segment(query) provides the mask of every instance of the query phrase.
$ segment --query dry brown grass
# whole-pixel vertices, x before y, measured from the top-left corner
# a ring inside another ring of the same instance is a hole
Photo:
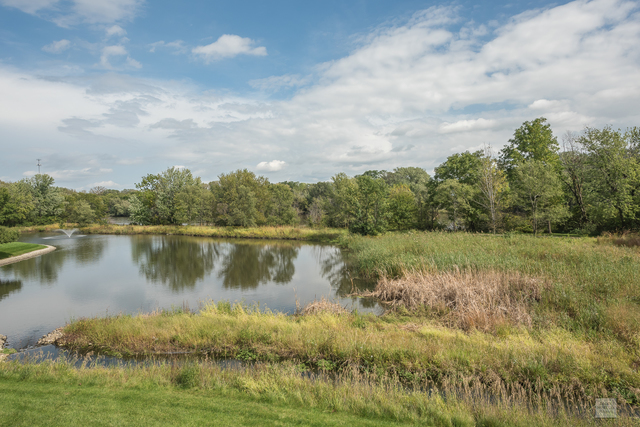
[[[624,232],[620,234],[616,234],[606,233],[601,236],[597,238],[598,243],[611,243],[618,246],[635,247],[640,247],[640,233]]]
[[[349,312],[338,303],[332,302],[323,297],[319,300],[315,300],[304,307],[301,311],[301,315],[310,315],[323,313],[342,314],[346,314]]]
[[[448,325],[466,330],[475,329],[491,332],[501,325],[507,324],[531,326],[530,306],[532,302],[539,300],[543,285],[541,280],[525,276],[517,272],[507,272],[493,271],[428,273],[415,271],[406,273],[399,279],[382,278],[377,285],[375,291],[367,293],[364,296],[374,296],[396,308],[401,306],[411,310],[427,309],[436,315]]]

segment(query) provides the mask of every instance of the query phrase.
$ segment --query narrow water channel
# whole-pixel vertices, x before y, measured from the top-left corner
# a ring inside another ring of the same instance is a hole
[[[371,290],[375,284],[352,276],[344,253],[335,246],[288,241],[220,239],[185,236],[123,236],[109,235],[67,236],[54,232],[23,235],[20,241],[57,246],[57,250],[40,257],[0,267],[0,333],[8,336],[8,347],[22,349],[34,345],[40,337],[75,318],[153,311],[157,309],[188,306],[193,310],[206,300],[255,303],[276,311],[294,313],[297,301],[302,306],[321,297],[332,299],[351,310],[382,312],[375,300],[346,297],[354,287]]]

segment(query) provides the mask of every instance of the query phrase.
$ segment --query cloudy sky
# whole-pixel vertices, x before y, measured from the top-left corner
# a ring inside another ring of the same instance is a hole
[[[158,173],[172,166],[186,167],[206,181],[239,168],[247,168],[276,182],[286,180],[317,182],[341,171],[353,176],[369,169],[392,169],[399,166],[418,166],[430,171],[451,154],[489,144],[498,150],[524,121],[545,116],[559,138],[565,131],[610,124],[616,128],[640,125],[640,1],[613,0],[571,1],[456,1],[451,3],[413,0],[295,1],[291,0],[214,2],[209,1],[79,0],[0,0],[0,180],[14,181],[37,174],[36,158],[42,159],[42,171],[55,177],[57,185],[83,190],[98,185],[119,189],[132,188],[146,173]]]

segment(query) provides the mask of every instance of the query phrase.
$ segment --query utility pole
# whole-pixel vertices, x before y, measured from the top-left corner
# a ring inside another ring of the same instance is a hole
[[[39,174],[40,174],[41,160],[42,159],[37,159],[38,173]]]

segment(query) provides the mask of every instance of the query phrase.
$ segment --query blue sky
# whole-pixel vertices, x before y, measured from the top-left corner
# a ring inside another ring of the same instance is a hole
[[[339,171],[354,175],[369,169],[392,169],[399,166],[420,166],[430,171],[452,153],[490,145],[499,150],[523,121],[546,116],[560,140],[565,132],[609,124],[623,128],[640,124],[640,5],[638,1],[602,0],[563,2],[514,2],[462,1],[449,3],[416,1],[235,2],[111,0],[0,0],[0,180],[15,181],[35,174],[35,158],[42,158],[42,171],[53,175],[58,185],[84,190],[99,185],[117,189],[130,188],[144,175],[175,166],[187,167],[207,181],[238,168],[247,168],[274,181],[291,180],[310,182],[326,180]]]

